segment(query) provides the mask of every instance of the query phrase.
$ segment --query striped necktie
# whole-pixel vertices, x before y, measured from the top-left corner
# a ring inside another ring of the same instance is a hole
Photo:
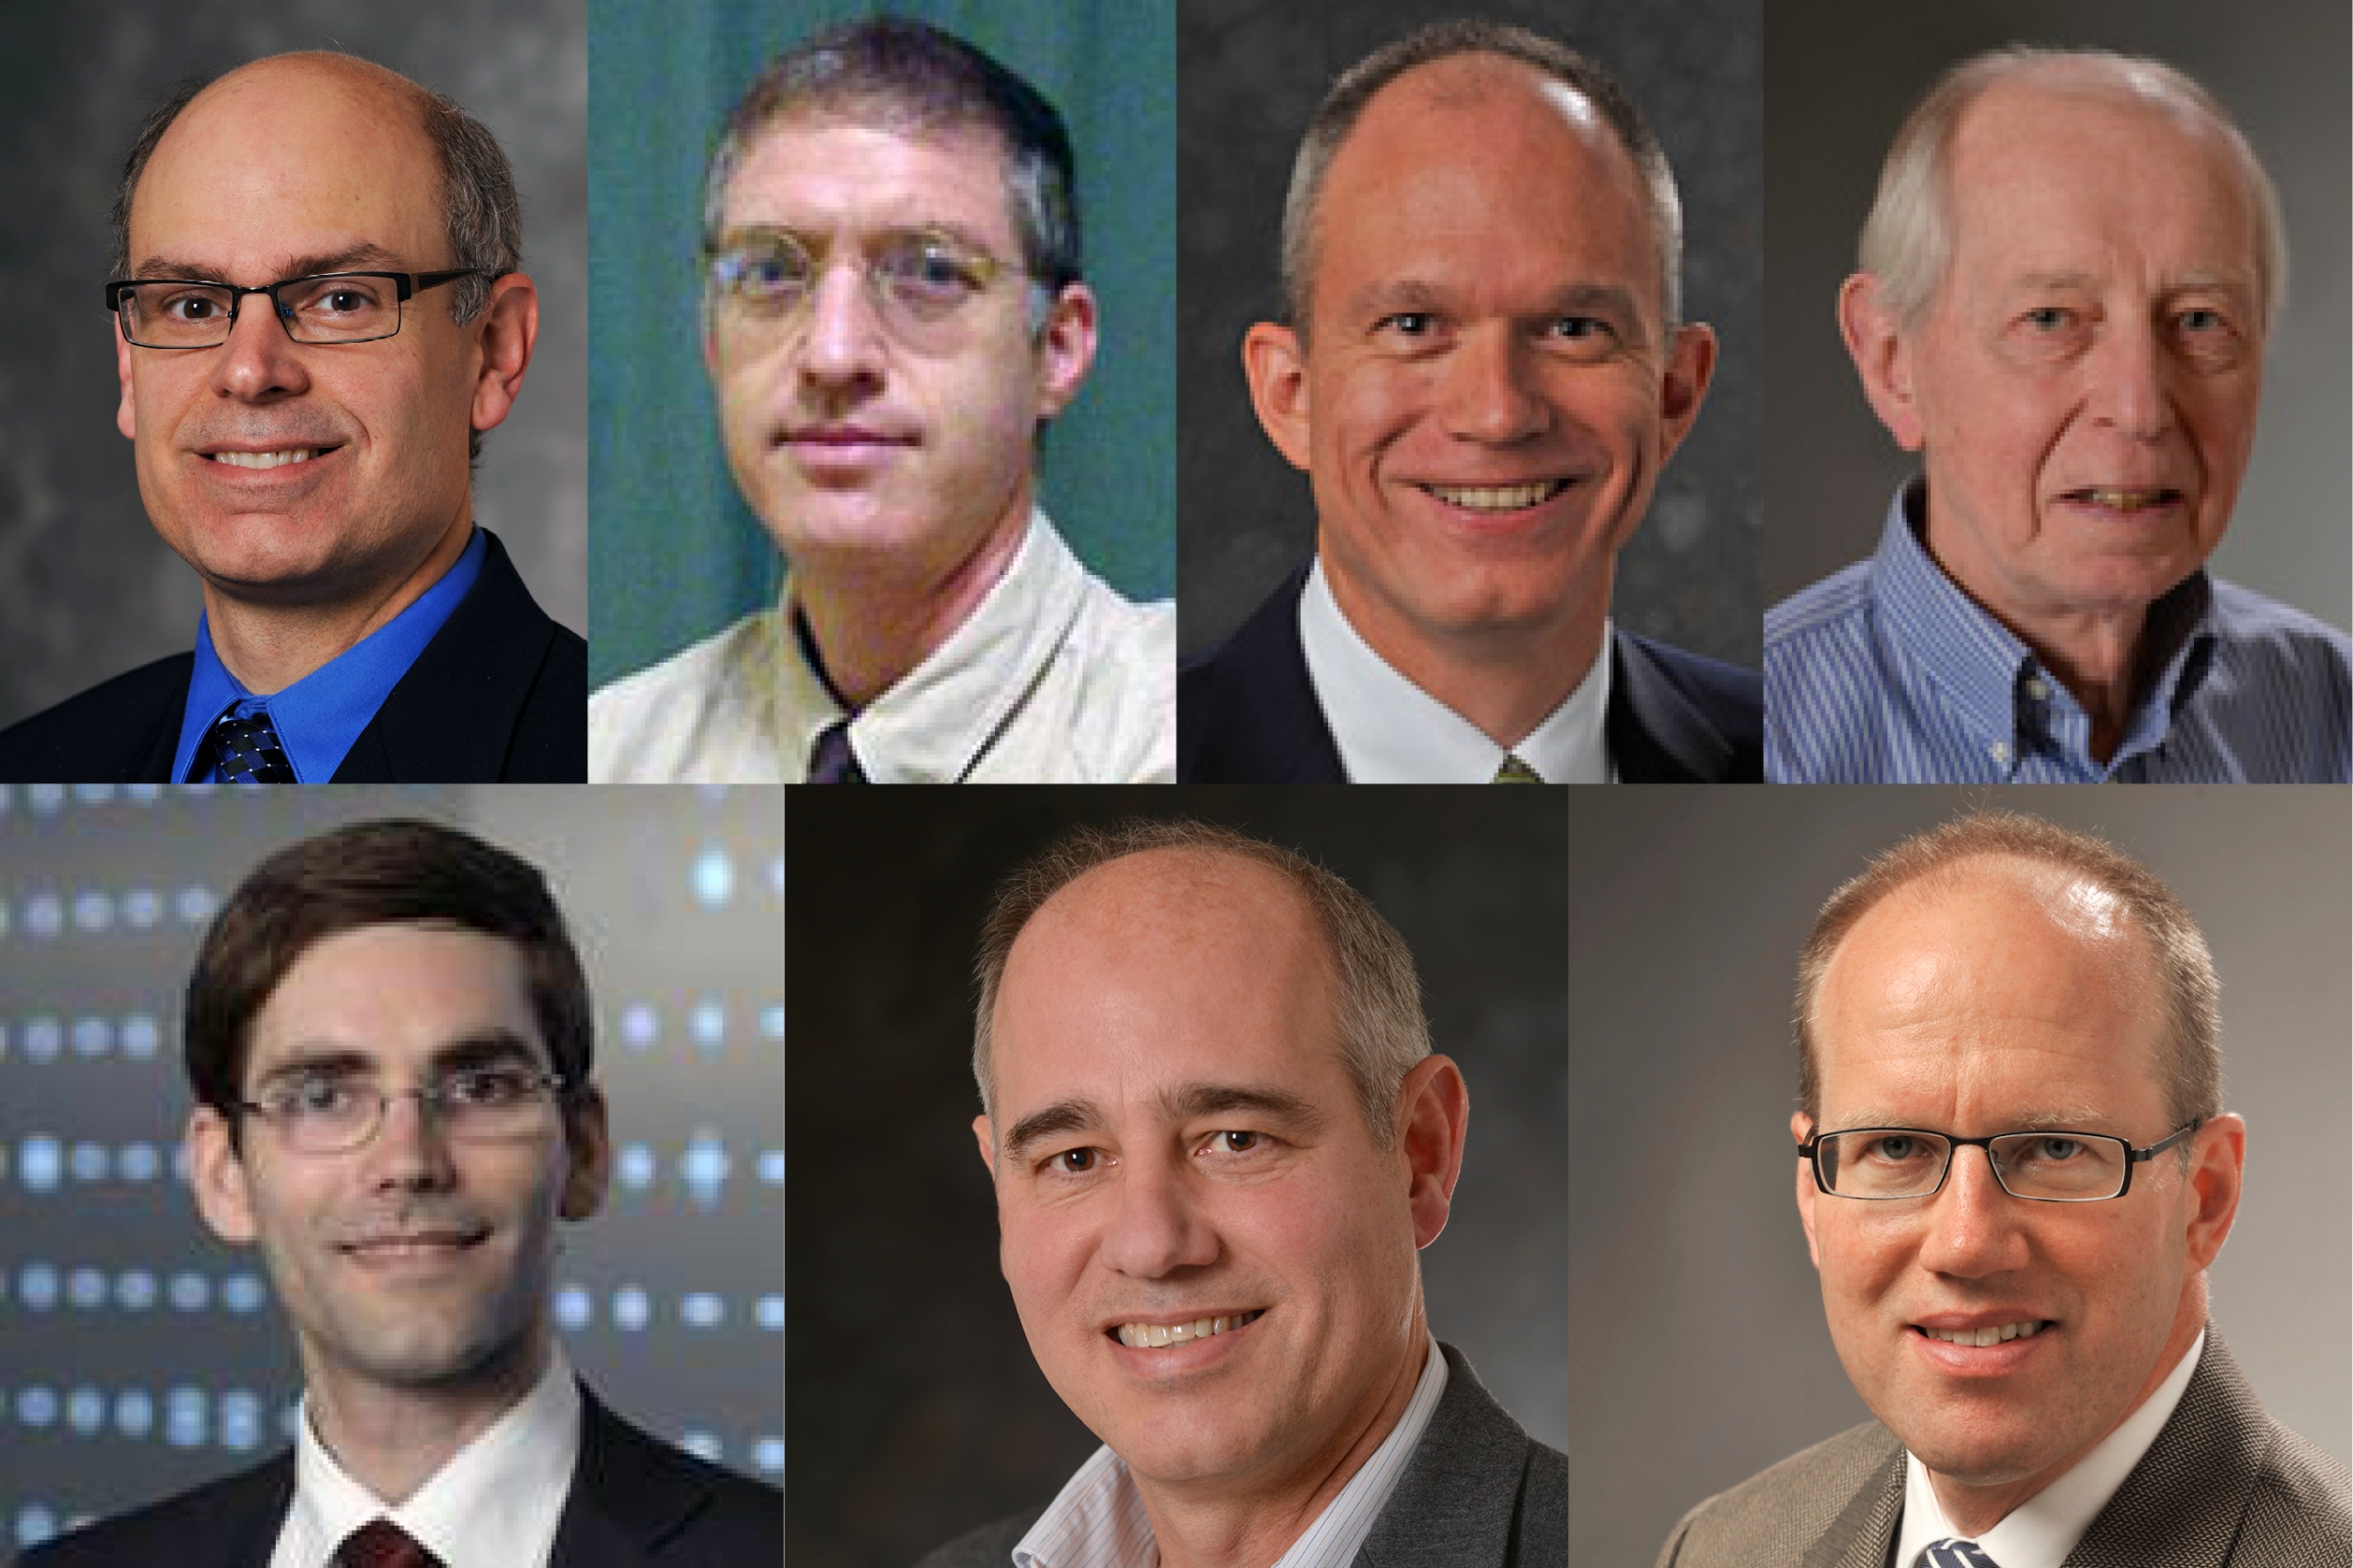
[[[444,1568],[439,1559],[389,1519],[379,1517],[348,1535],[338,1548],[333,1561],[337,1568]]]
[[[204,734],[186,776],[186,782],[209,782],[216,767],[225,781],[236,783],[293,783],[297,781],[266,711],[257,711],[247,718],[225,712]]]
[[[1545,780],[1528,763],[1514,755],[1507,753],[1491,781],[1497,784],[1541,784]]]
[[[1917,1560],[1917,1568],[1999,1568],[1976,1543],[1956,1538],[1949,1538],[1932,1543],[1923,1549]]]

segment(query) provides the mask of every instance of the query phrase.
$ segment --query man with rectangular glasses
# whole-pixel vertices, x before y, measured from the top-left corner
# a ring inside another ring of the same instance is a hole
[[[799,782],[1173,781],[1175,618],[1172,605],[1130,605],[1082,566],[1035,503],[1040,432],[1075,398],[1095,359],[1097,308],[1083,280],[1072,152],[1061,116],[1032,87],[969,44],[910,20],[870,19],[805,40],[769,64],[736,106],[706,175],[702,344],[734,478],[788,564],[780,602],[596,694],[589,708],[589,775],[593,781]]]
[[[23,1568],[773,1568],[784,1556],[778,1493],[671,1448],[619,1418],[576,1380],[551,1328],[550,1288],[560,1226],[600,1208],[612,1160],[605,1103],[593,1076],[593,1008],[580,959],[541,873],[511,854],[432,822],[360,823],[281,849],[246,879],[207,930],[186,991],[185,1065],[198,1103],[187,1121],[188,1180],[203,1221],[224,1242],[259,1247],[298,1352],[305,1390],[295,1445],[258,1467],[34,1547]]]
[[[147,120],[130,153],[115,205],[116,273],[104,291],[115,325],[121,433],[133,440],[142,497],[155,529],[201,579],[204,607],[193,649],[130,671],[0,733],[0,780],[76,782],[576,781],[584,776],[585,643],[541,612],[496,537],[473,524],[471,464],[518,396],[538,330],[536,289],[520,270],[520,212],[509,165],[490,132],[456,104],[375,64],[339,54],[278,55],[176,91]]]
[[[2338,1463],[2267,1416],[2209,1320],[2206,1272],[2235,1220],[2248,1134],[2243,1119],[2221,1109],[2217,978],[2201,932],[2169,888],[2105,842],[2018,814],[1969,816],[1897,845],[1833,894],[1819,913],[1799,966],[1796,1197],[1841,1363],[1878,1420],[1831,1439],[1698,1506],[1678,1524],[1657,1560],[1681,1567],[1801,1561],[1828,1568],[2037,1568],[2127,1562],[2345,1563],[2353,1538],[2352,1480]]]

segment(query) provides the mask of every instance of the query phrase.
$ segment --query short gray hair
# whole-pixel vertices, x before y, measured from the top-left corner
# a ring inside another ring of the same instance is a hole
[[[1654,242],[1659,258],[1659,293],[1665,323],[1671,329],[1681,322],[1682,212],[1675,181],[1662,148],[1625,88],[1595,61],[1575,49],[1524,28],[1484,20],[1458,20],[1431,24],[1368,56],[1339,76],[1316,110],[1295,157],[1283,214],[1280,260],[1287,312],[1291,326],[1305,335],[1318,252],[1316,227],[1321,195],[1331,162],[1374,96],[1400,76],[1417,67],[1459,56],[1486,55],[1519,61],[1567,85],[1594,107],[1631,159],[1645,186]]]
[[[1950,165],[1952,145],[1967,109],[1997,84],[2026,76],[2047,78],[2057,90],[2110,95],[2152,110],[2197,118],[2214,131],[2239,165],[2254,213],[2259,319],[2266,331],[2285,296],[2288,264],[2284,220],[2277,190],[2240,128],[2215,97],[2186,74],[2157,60],[2098,50],[2060,50],[2012,45],[1976,56],[1946,71],[1901,125],[1883,163],[1872,206],[1860,236],[1859,266],[1878,280],[1882,305],[1907,328],[1916,326],[1948,269],[1952,247]]]
[[[520,202],[510,164],[492,131],[452,99],[357,56],[343,56],[354,64],[369,68],[400,82],[407,89],[440,168],[442,219],[453,265],[479,273],[449,286],[448,309],[461,327],[473,319],[486,305],[494,280],[521,269],[522,247]],[[182,79],[145,119],[124,162],[110,214],[114,277],[129,275],[128,220],[138,184],[160,140],[188,104],[220,76]],[[480,457],[484,431],[470,431],[470,459]]]
[[[2164,993],[2166,1027],[2154,1070],[2172,1128],[2217,1115],[2222,1110],[2219,984],[2207,942],[2188,910],[2160,877],[2105,840],[2023,813],[1986,809],[1905,840],[1872,859],[1865,870],[1836,889],[1821,907],[1802,951],[1798,972],[1795,1030],[1800,1066],[1800,1107],[1809,1118],[1819,1121],[1821,1087],[1813,1017],[1819,991],[1836,950],[1866,914],[1897,890],[1926,879],[1955,884],[1968,863],[1994,859],[2023,860],[2087,882],[2121,904],[2141,934]]]
[[[972,1064],[984,1112],[995,1118],[991,1054],[993,1016],[1010,952],[1026,924],[1053,895],[1088,872],[1128,856],[1158,850],[1184,850],[1228,856],[1262,866],[1285,879],[1306,904],[1322,937],[1332,967],[1335,1027],[1340,1056],[1376,1144],[1391,1148],[1397,1097],[1404,1077],[1433,1049],[1414,958],[1401,936],[1367,899],[1344,880],[1296,852],[1212,824],[1187,819],[1139,819],[1107,828],[1079,827],[1013,872],[999,886],[983,923],[974,969],[978,987]]]

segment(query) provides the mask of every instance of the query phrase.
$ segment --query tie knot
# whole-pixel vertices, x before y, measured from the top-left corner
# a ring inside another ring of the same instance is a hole
[[[1923,1549],[1917,1560],[1918,1568],[1999,1568],[1975,1542],[1953,1538],[1948,1538],[1931,1544]]]
[[[443,1568],[440,1560],[388,1518],[377,1518],[350,1534],[338,1549],[335,1559],[336,1568]]]
[[[297,781],[265,710],[243,717],[225,712],[207,732],[188,775],[189,781],[207,781],[216,767],[224,781],[238,783],[292,783]]]
[[[1514,755],[1507,753],[1490,782],[1498,784],[1514,783],[1542,784],[1545,780],[1528,763]]]
[[[812,746],[806,781],[814,784],[865,783],[869,782],[849,739],[850,721],[845,718],[834,722],[820,732]]]

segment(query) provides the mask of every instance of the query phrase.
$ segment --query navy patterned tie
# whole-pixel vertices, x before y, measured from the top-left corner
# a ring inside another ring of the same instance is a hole
[[[1918,1568],[1998,1568],[1992,1559],[1983,1552],[1976,1543],[1955,1538],[1931,1543],[1925,1547],[1917,1560]]]
[[[293,783],[297,781],[265,711],[258,711],[244,719],[226,712],[205,733],[185,779],[190,782],[208,781],[216,766],[224,780],[236,783]]]
[[[863,784],[869,782],[850,744],[849,731],[850,721],[842,718],[828,726],[820,733],[813,744],[806,781],[814,784]]]
[[[338,1548],[334,1560],[337,1568],[444,1568],[440,1560],[390,1520],[380,1517],[353,1532]]]

